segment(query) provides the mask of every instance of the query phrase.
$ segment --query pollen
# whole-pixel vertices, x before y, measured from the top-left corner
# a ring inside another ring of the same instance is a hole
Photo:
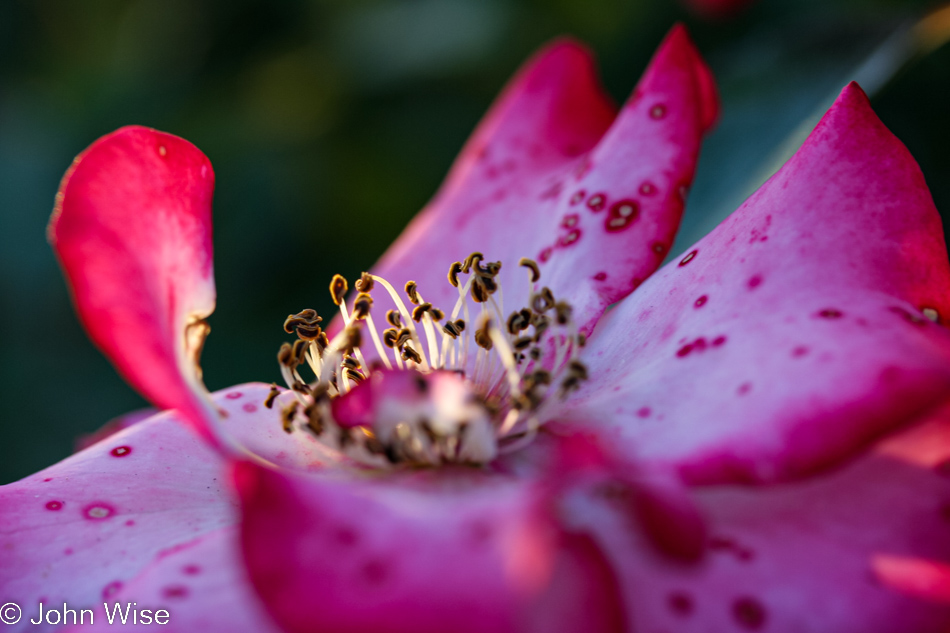
[[[425,290],[411,280],[399,291],[386,279],[365,271],[353,285],[356,295],[347,300],[349,284],[340,274],[333,277],[328,288],[343,325],[331,339],[322,328],[323,318],[310,308],[287,317],[283,324],[284,333],[297,335],[295,341],[282,344],[276,358],[291,398],[280,407],[281,428],[286,432],[307,431],[327,447],[371,468],[437,466],[448,463],[487,464],[499,454],[519,449],[534,440],[555,402],[579,388],[587,378],[587,369],[577,357],[585,340],[573,321],[573,307],[545,286],[538,288],[542,270],[533,259],[522,258],[517,264],[526,270],[527,289],[511,312],[505,312],[501,277],[502,261],[489,261],[479,251],[449,265],[447,280],[457,295],[454,305],[436,305],[423,297]],[[372,411],[355,420],[347,411],[368,409],[364,406],[348,407],[336,400],[363,397],[355,392],[372,393]],[[274,384],[264,403],[271,409],[281,392]],[[402,384],[400,376],[411,378],[407,388],[384,388],[388,384]],[[392,308],[379,315],[380,292]],[[385,329],[378,329],[374,315],[378,318]]]

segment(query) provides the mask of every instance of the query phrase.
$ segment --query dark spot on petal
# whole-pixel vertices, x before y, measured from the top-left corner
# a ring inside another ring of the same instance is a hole
[[[52,511],[58,511],[62,509],[64,504],[60,501],[50,501],[45,504],[46,509]]]
[[[608,216],[605,221],[605,226],[608,232],[618,232],[630,226],[637,218],[639,214],[639,206],[637,202],[629,199],[624,199],[614,203],[611,207]]]
[[[664,243],[660,242],[654,242],[651,246],[652,251],[659,256],[663,256],[666,253],[667,247]]]
[[[650,118],[657,120],[661,119],[665,117],[667,113],[667,109],[665,105],[661,104],[658,104],[653,106],[650,110]]]
[[[340,546],[351,547],[355,545],[359,542],[359,535],[354,529],[348,526],[342,526],[337,529],[334,534],[334,539]]]
[[[200,566],[194,564],[190,564],[182,567],[182,572],[187,575],[195,575],[200,574],[201,570]]]
[[[586,191],[582,189],[574,193],[570,199],[569,203],[571,206],[575,206],[583,201],[586,195]]]
[[[668,597],[668,604],[671,611],[680,616],[688,616],[694,611],[694,605],[692,597],[688,594],[684,592],[673,592]]]
[[[684,266],[692,261],[696,257],[698,253],[698,249],[695,249],[686,254],[681,260],[678,265],[680,266]]]
[[[256,411],[257,411],[257,405],[251,402],[250,402],[243,404],[242,408],[245,412],[252,413]]]
[[[539,255],[538,259],[541,263],[545,263],[550,259],[553,249],[549,247],[542,250]]]
[[[374,559],[366,563],[361,570],[361,574],[366,583],[372,585],[377,586],[386,582],[390,574],[390,569],[386,563],[378,559]]]
[[[588,199],[587,203],[587,207],[593,211],[596,212],[602,211],[606,207],[607,201],[606,195],[602,193],[598,193],[593,195]]]
[[[827,308],[818,312],[817,315],[818,317],[828,319],[838,319],[844,316],[840,310],[832,308]]]
[[[651,408],[649,407],[642,407],[637,411],[637,415],[641,418],[645,418],[650,416],[651,414]]]
[[[607,278],[607,273],[602,271],[595,274],[593,278],[598,281],[605,281]]]
[[[135,525],[135,521],[131,519],[130,519],[125,522],[125,525],[131,527]]]
[[[762,282],[762,276],[756,275],[749,279],[747,283],[749,288],[753,289],[759,286]]]
[[[188,587],[181,585],[170,585],[162,589],[162,596],[167,599],[181,599],[186,597],[190,594]]]
[[[49,482],[53,480],[53,478],[44,478],[43,481],[45,482]]]
[[[758,600],[750,597],[739,597],[733,604],[732,612],[735,619],[739,625],[749,630],[758,630],[765,624],[766,616],[765,609]]]
[[[745,382],[740,385],[737,390],[737,394],[741,396],[746,394],[750,392],[752,388],[752,384],[749,382]]]
[[[718,347],[722,345],[726,342],[727,338],[726,336],[722,335],[715,337],[711,343],[712,347]]]
[[[494,533],[493,528],[487,521],[476,520],[466,526],[466,532],[468,540],[474,545],[479,546],[483,545],[490,541]]]
[[[572,228],[578,225],[579,219],[579,215],[572,213],[566,215],[562,220],[560,226],[566,228]]]
[[[707,295],[703,295],[701,296],[695,300],[694,304],[695,308],[699,308],[703,306],[707,303],[708,299]]]
[[[693,350],[693,344],[686,344],[676,351],[676,356],[681,358],[689,355]]]
[[[234,391],[226,394],[226,398],[229,399],[238,399],[242,397],[242,392],[238,391]]]
[[[88,519],[93,520],[103,520],[115,515],[115,509],[108,505],[100,502],[96,502],[85,507],[82,514]]]
[[[575,243],[579,240],[581,236],[581,232],[579,228],[574,228],[565,235],[561,237],[558,241],[558,245],[562,247],[570,246]]]
[[[652,183],[648,182],[644,182],[639,189],[639,193],[644,196],[653,196],[656,192],[656,187]]]
[[[103,588],[102,595],[103,599],[108,599],[115,595],[123,586],[122,582],[117,580],[109,583]]]
[[[132,448],[128,446],[118,446],[120,447],[113,448],[110,452],[111,455],[115,457],[124,457],[128,455],[132,452]]]
[[[809,348],[805,346],[796,346],[792,351],[792,356],[797,358],[804,356],[809,353]]]

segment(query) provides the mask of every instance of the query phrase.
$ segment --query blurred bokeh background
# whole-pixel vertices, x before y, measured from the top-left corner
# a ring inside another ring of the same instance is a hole
[[[846,82],[857,77],[872,94],[877,112],[920,161],[939,208],[950,214],[950,46],[941,45],[950,17],[918,21],[941,5],[923,0],[759,0],[731,16],[707,16],[671,0],[0,0],[0,484],[12,481],[59,460],[72,452],[75,438],[144,403],[120,379],[82,333],[44,232],[58,182],[74,155],[104,133],[134,122],[185,136],[208,154],[216,169],[215,250],[218,304],[204,356],[205,378],[211,390],[247,380],[275,381],[283,317],[307,306],[329,311],[327,283],[335,271],[353,277],[370,265],[435,190],[457,151],[504,83],[529,54],[556,35],[571,34],[589,43],[598,57],[606,88],[621,102],[632,89],[654,48],[675,21],[685,21],[719,79],[723,100],[723,120],[706,145],[675,254],[706,233],[778,166]]]

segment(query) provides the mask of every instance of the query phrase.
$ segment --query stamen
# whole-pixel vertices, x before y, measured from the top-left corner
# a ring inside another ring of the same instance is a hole
[[[357,293],[350,308],[346,300],[348,282],[336,274],[330,285],[331,297],[340,310],[344,327],[330,342],[320,325],[322,318],[310,309],[286,317],[283,330],[297,335],[297,341],[283,344],[278,354],[279,369],[295,398],[281,412],[282,426],[288,433],[294,429],[296,416],[302,412],[307,428],[324,445],[367,465],[379,467],[389,464],[435,465],[448,462],[487,463],[501,450],[508,452],[533,440],[556,393],[567,395],[588,378],[586,368],[576,357],[586,338],[577,332],[570,304],[556,298],[548,287],[536,288],[542,272],[536,262],[523,257],[518,263],[530,273],[526,304],[504,317],[504,292],[499,281],[502,263],[486,261],[477,250],[449,267],[447,280],[459,293],[450,314],[424,300],[415,281],[406,282],[405,293],[413,307],[411,311],[392,285],[381,277],[364,272],[354,286]],[[434,369],[456,371],[457,378],[434,377],[448,382],[436,401],[423,394],[424,408],[412,413],[416,405],[403,403],[381,409],[383,419],[347,429],[334,422],[330,401],[373,376],[378,367],[393,368],[392,359],[400,370],[418,372],[420,387],[426,387]],[[377,331],[372,314],[375,299],[369,293],[380,284],[396,305],[386,313],[386,330]],[[363,327],[368,327],[380,363],[368,365],[361,351]],[[468,299],[479,305],[478,326],[469,334],[465,325],[471,322]],[[297,370],[307,364],[316,376],[314,383],[306,383]],[[274,385],[264,404],[271,407],[281,392]],[[470,339],[478,348],[473,364],[468,361]],[[541,352],[553,343],[555,355],[548,360]],[[421,339],[421,329],[425,329],[425,347]],[[462,283],[460,275],[471,275]]]

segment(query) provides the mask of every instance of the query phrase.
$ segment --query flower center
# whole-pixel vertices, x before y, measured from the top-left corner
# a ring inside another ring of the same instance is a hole
[[[375,466],[402,464],[428,466],[450,463],[487,464],[500,453],[516,450],[531,442],[550,413],[551,404],[576,389],[587,376],[586,368],[576,357],[585,340],[572,319],[572,308],[567,302],[557,300],[549,287],[539,287],[540,269],[533,260],[520,259],[530,279],[524,303],[506,317],[500,277],[502,262],[486,262],[478,251],[450,267],[447,281],[459,291],[450,312],[425,301],[415,281],[406,283],[403,296],[384,278],[364,272],[354,286],[357,292],[349,307],[345,299],[349,283],[340,275],[334,276],[329,286],[334,303],[339,306],[344,328],[330,340],[320,325],[322,318],[312,308],[287,317],[283,330],[298,335],[293,344],[284,343],[277,355],[281,373],[296,398],[282,409],[283,428],[289,433],[301,428],[314,434],[322,443],[362,463]],[[396,307],[385,312],[386,329],[379,329],[373,317],[373,291],[382,288]],[[264,405],[271,407],[280,391],[274,386]],[[314,379],[306,381],[299,372],[308,367]]]

